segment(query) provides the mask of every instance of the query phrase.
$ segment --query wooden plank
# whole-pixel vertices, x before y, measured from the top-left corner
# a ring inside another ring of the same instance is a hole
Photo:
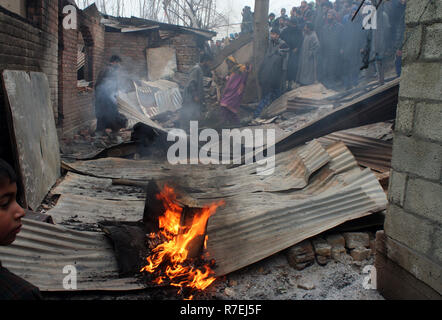
[[[2,81],[6,99],[6,109],[12,122],[10,124],[10,135],[14,140],[15,153],[18,159],[19,171],[25,190],[25,204],[35,211],[60,175],[60,162],[59,145],[53,112],[48,81],[45,73],[4,70],[2,74]]]

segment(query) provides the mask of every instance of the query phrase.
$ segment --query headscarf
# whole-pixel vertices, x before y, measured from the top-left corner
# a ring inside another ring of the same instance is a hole
[[[226,62],[229,61],[233,63],[235,65],[228,71],[231,72],[245,72],[246,70],[246,66],[242,64],[239,64],[236,59],[232,56],[228,56],[226,59]]]

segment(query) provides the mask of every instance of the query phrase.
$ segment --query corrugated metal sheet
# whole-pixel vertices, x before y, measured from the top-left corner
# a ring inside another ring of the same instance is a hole
[[[67,193],[61,195],[55,207],[48,212],[52,217],[55,223],[62,224],[71,228],[76,228],[80,230],[92,230],[99,231],[98,222],[103,221],[137,221],[142,220],[145,203],[145,201],[104,200],[93,197],[81,196]]]
[[[59,144],[52,106],[50,89],[47,77],[44,73],[20,71],[4,70],[1,75],[5,90],[5,112],[11,118],[10,126],[11,130],[10,135],[12,139],[11,146],[18,161],[18,168],[24,187],[24,193],[26,205],[35,210],[41,203],[50,189],[60,176],[60,161]]]
[[[76,266],[77,271],[77,290],[133,290],[142,289],[146,286],[134,278],[118,278],[118,267],[111,242],[102,233],[80,232],[71,230],[58,226],[26,219],[22,219],[23,227],[16,240],[12,245],[0,247],[0,259],[4,267],[39,287],[41,291],[67,291],[63,287],[63,279],[68,275],[63,273],[63,268],[68,265]]]
[[[216,262],[218,267],[216,271],[217,275],[223,275],[248,265],[289,247],[307,238],[311,237],[347,221],[368,215],[385,209],[387,202],[386,196],[376,178],[369,169],[361,171],[350,153],[343,144],[337,144],[331,152],[333,160],[329,164],[317,172],[307,187],[301,190],[288,190],[276,193],[272,192],[253,193],[246,195],[242,194],[226,199],[227,205],[219,210],[208,222],[208,251],[210,255]]]
[[[365,167],[368,167],[374,170],[382,173],[389,172],[391,167],[392,151],[392,143],[378,139],[371,138],[349,133],[337,132],[318,139],[319,142],[326,146],[341,141],[349,148],[356,158],[359,164]]]
[[[362,172],[355,159],[343,142],[336,143],[324,149],[316,140],[307,145],[277,154],[276,159],[275,173],[267,177],[256,176],[256,163],[232,168],[192,166],[174,166],[147,161],[136,161],[117,159],[105,159],[74,163],[70,165],[84,174],[114,178],[133,179],[139,181],[153,179],[171,184],[177,188],[182,203],[192,206],[200,206],[223,199],[227,202],[208,222],[208,252],[216,261],[218,267],[216,271],[217,275],[223,275],[253,263],[310,237],[350,220],[384,210],[387,203],[386,196],[375,176],[367,169]]]
[[[155,81],[142,81],[143,86],[137,86],[137,95],[140,91],[142,92],[150,88],[154,94],[156,107],[157,107],[160,114],[165,112],[170,111],[174,112],[178,110],[182,107],[183,100],[177,84],[173,82],[166,80],[159,80]],[[142,99],[139,103],[143,104]]]
[[[122,186],[112,185],[112,179],[100,178],[76,174],[69,171],[64,178],[51,192],[51,194],[56,195],[68,194],[91,197],[97,199],[123,201],[144,201],[146,196],[144,189],[139,187]]]
[[[297,130],[288,134],[283,138],[278,140],[276,144],[276,151],[281,152],[286,151],[310,141],[324,136],[328,134],[342,130],[358,127],[369,124],[395,119],[398,100],[399,82],[400,79],[395,79],[349,102],[342,105],[319,119],[309,123]]]

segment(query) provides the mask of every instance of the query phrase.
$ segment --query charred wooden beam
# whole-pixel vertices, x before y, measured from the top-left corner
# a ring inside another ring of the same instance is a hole
[[[165,213],[165,208],[161,200],[157,199],[156,195],[160,193],[160,190],[156,182],[152,180],[148,184],[146,188],[146,201],[143,216],[143,221],[146,227],[147,231],[151,232],[155,232],[155,233],[159,231],[159,217]]]

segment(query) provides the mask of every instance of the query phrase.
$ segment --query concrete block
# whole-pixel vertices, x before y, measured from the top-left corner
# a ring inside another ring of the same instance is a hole
[[[422,254],[428,254],[432,246],[432,241],[431,237],[434,228],[432,224],[422,218],[420,218],[408,213],[401,208],[393,204],[390,204],[387,210],[387,212],[384,226],[385,232],[388,236],[401,243]]]
[[[388,191],[388,195],[389,201],[403,207],[404,203],[406,186],[407,180],[407,174],[397,172],[394,170],[391,171],[389,190]]]
[[[403,52],[403,59],[404,63],[418,59],[421,51],[423,28],[421,24],[416,26],[407,26],[405,32],[406,41],[404,41]]]
[[[409,180],[405,200],[405,204],[404,206],[405,210],[410,211],[434,221],[442,225],[442,185],[420,179],[414,178]]]
[[[442,102],[438,104],[422,103],[418,103],[416,107],[415,119],[414,132],[419,135],[425,138],[442,142]]]
[[[438,144],[416,139],[413,137],[408,137],[400,135],[395,135],[393,147],[392,169],[399,171],[404,171],[412,173],[431,180],[436,180],[440,179],[442,158],[442,146],[438,145]]]
[[[411,135],[413,128],[414,117],[415,109],[415,102],[407,99],[403,99],[398,103],[396,121],[396,125],[395,130],[402,133],[406,135]]]
[[[442,81],[440,81],[442,70],[442,64],[436,62],[429,63],[414,63],[404,64],[402,71],[402,79],[400,85],[399,97],[404,98],[428,99],[439,100],[440,98],[440,92],[442,92]]]
[[[437,19],[437,17],[440,17],[440,13],[442,5],[442,0],[426,1],[420,0],[416,1],[416,0],[408,1],[407,2],[405,17],[406,24],[411,24],[421,22],[428,22]]]
[[[423,44],[423,59],[438,59],[442,58],[442,23],[437,23],[432,25],[431,25],[426,28],[426,35]]]

